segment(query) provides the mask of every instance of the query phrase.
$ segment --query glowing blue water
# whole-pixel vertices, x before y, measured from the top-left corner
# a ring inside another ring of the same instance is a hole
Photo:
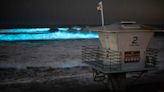
[[[79,32],[81,31],[70,32],[65,29],[61,29],[58,31],[52,32],[48,32],[40,34],[0,34],[0,41],[16,41],[20,40],[18,41],[23,40],[57,40],[72,39],[93,39],[98,38],[98,33],[96,32]],[[30,30],[31,32],[31,29],[27,29],[25,30]],[[20,29],[19,31],[22,32]],[[15,30],[18,31],[17,29]],[[14,30],[13,28],[12,30]],[[66,31],[63,31],[64,30]]]
[[[80,31],[82,29],[78,27],[74,27],[71,29],[78,31]]]
[[[68,31],[70,29],[68,28],[56,28],[60,31]]]
[[[36,33],[47,32],[51,29],[49,28],[21,28],[17,29],[6,29],[0,30],[0,33]]]

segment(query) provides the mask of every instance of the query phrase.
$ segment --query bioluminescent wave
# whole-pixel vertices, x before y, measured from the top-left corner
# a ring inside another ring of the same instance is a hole
[[[73,39],[94,39],[99,37],[97,32],[84,32],[76,31],[78,32],[74,31],[76,32],[62,31],[57,31],[53,32],[48,32],[40,34],[0,34],[0,41],[14,41],[29,40],[58,40]]]
[[[56,28],[60,31],[68,31],[70,29],[68,28]]]
[[[16,29],[4,29],[0,30],[0,33],[36,33],[47,32],[51,29],[49,28],[20,28]]]
[[[80,31],[82,29],[78,27],[74,27],[71,29],[78,31]]]

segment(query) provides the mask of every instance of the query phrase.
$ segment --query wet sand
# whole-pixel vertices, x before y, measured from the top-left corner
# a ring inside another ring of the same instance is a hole
[[[0,45],[0,67],[5,68],[9,67],[9,68],[13,67],[14,68],[18,68],[22,69],[28,67],[51,67],[55,68],[60,67],[67,67],[82,66],[84,65],[81,60],[81,50],[82,46],[94,45],[98,45],[99,41],[97,39],[93,40],[66,40],[48,41],[30,41],[12,42],[1,42]]]

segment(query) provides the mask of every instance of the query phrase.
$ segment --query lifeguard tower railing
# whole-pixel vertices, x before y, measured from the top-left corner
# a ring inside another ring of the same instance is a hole
[[[112,72],[117,71],[121,71],[121,53],[117,51],[113,51],[109,49],[102,48],[94,46],[83,46],[82,49],[82,61],[90,65],[97,70],[104,71]]]
[[[122,66],[122,62],[125,62],[120,60],[122,60],[121,56],[121,52],[103,48],[95,46],[82,46],[82,60],[83,62],[88,64],[89,65],[94,69],[100,71],[102,71],[104,73],[113,73],[124,72]],[[148,48],[146,51],[146,57],[145,64],[145,68],[152,68],[156,67],[156,66],[158,63],[157,57],[158,51],[157,49],[152,48]]]

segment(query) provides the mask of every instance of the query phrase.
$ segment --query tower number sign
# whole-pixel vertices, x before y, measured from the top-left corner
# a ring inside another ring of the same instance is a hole
[[[130,46],[139,46],[139,41],[138,43],[139,39],[138,36],[133,36],[132,39]]]

